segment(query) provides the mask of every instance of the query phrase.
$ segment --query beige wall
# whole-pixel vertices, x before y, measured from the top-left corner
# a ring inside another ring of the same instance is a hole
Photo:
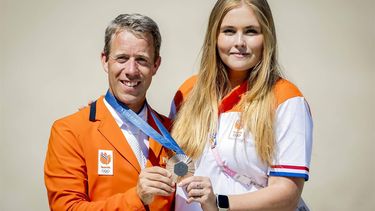
[[[106,76],[100,65],[99,57],[103,44],[103,34],[107,23],[119,13],[137,12],[149,15],[159,23],[164,41],[162,45],[162,64],[149,91],[149,99],[152,105],[164,114],[168,114],[169,104],[175,90],[184,79],[195,72],[199,59],[199,53],[209,12],[215,0],[162,0],[156,1],[138,0],[98,1],[0,0],[0,69],[1,73],[0,154],[0,210],[48,210],[46,193],[43,181],[43,163],[51,124],[55,119],[76,111],[78,107],[106,92],[107,85]],[[270,0],[278,31],[280,59],[287,77],[299,86],[311,105],[314,119],[314,145],[311,169],[311,180],[306,183],[303,195],[313,210],[372,210],[375,206],[375,187],[372,179],[375,174],[372,154],[375,147],[374,101],[375,93],[371,83],[375,78],[374,68],[375,54],[375,28],[373,11],[375,7],[373,0],[350,1],[346,0]]]

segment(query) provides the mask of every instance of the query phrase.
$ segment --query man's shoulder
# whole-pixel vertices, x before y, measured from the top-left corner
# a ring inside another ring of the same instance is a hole
[[[95,113],[93,118],[92,116],[92,112],[97,113],[97,108],[96,104],[101,103],[103,103],[99,101],[102,100],[99,98],[98,100],[91,103],[87,106],[83,108],[78,111],[58,119],[53,123],[53,127],[68,127],[70,128],[79,130],[90,125],[91,123],[95,122]]]
[[[88,106],[76,112],[58,119],[53,123],[53,127],[66,127],[77,128],[81,127],[87,123],[89,122],[90,106]]]

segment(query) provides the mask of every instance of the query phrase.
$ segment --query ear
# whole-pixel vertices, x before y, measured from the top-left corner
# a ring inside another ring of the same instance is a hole
[[[153,66],[153,75],[155,75],[161,63],[161,57],[159,56],[156,60]]]
[[[101,62],[105,72],[108,73],[108,61],[107,57],[103,51],[101,54]]]

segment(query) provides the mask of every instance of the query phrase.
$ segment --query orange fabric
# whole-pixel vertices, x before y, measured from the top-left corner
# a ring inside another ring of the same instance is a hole
[[[274,89],[277,105],[278,106],[290,98],[299,96],[303,96],[297,87],[286,79],[281,79],[276,82]],[[246,85],[247,82],[245,82],[240,85],[236,87],[227,95],[223,99],[220,103],[219,112],[225,112],[229,111],[236,112],[240,112],[239,108],[234,105],[239,102],[238,97],[242,97],[244,93],[246,93],[247,86]],[[183,102],[187,97],[195,84],[197,80],[197,76],[195,75],[186,80],[180,87],[176,93],[174,99],[174,103],[176,107],[176,111],[178,111],[180,107]]]
[[[195,75],[187,79],[179,88],[175,95],[173,100],[175,105],[176,105],[176,111],[180,111],[179,110],[182,104],[186,98],[188,94],[193,88],[197,80],[197,76]]]
[[[278,106],[287,100],[294,97],[300,97],[304,96],[302,94],[296,86],[290,82],[284,79],[281,79],[277,81],[275,86],[274,88],[274,92],[276,97],[277,105]]]
[[[139,174],[141,169],[135,156],[120,129],[111,114],[104,105],[103,97],[98,99],[96,107],[96,122],[89,121],[90,108],[86,108],[74,114],[56,121],[52,127],[45,163],[44,173],[49,202],[51,210],[142,210],[146,210],[136,192],[136,186]],[[164,162],[168,152],[158,143],[154,140],[149,138],[149,159],[146,166],[165,166]],[[98,150],[113,150],[113,176],[108,176],[98,175]],[[168,197],[155,197],[154,201],[148,206],[149,210],[171,210],[174,194]],[[164,117],[161,121],[165,124],[167,128],[170,128],[170,123],[168,119]],[[150,125],[155,128],[154,121],[149,121]]]

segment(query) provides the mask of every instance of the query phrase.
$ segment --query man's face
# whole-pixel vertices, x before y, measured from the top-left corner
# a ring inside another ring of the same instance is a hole
[[[146,92],[150,85],[152,80],[152,77],[156,72],[160,64],[160,57],[155,59],[154,50],[154,44],[151,35],[148,34],[142,37],[137,37],[132,33],[125,30],[114,35],[112,39],[110,51],[108,59],[103,53],[102,56],[102,63],[105,71],[108,73],[109,87],[110,92],[120,101],[125,104],[134,111],[137,112],[142,108],[145,100]]]

